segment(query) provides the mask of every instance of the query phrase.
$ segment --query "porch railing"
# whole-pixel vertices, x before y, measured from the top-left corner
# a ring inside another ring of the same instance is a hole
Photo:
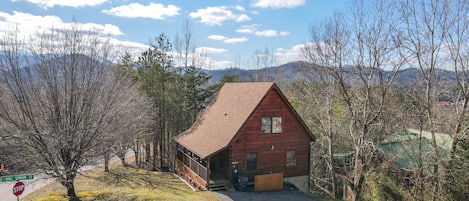
[[[196,160],[192,157],[186,153],[185,154],[182,150],[178,150],[178,156],[177,158],[197,174],[203,179],[206,181],[208,181],[207,170],[207,168],[201,164]]]

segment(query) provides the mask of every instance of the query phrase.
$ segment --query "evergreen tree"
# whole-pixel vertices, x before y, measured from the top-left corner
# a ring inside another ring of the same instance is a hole
[[[198,113],[206,106],[207,99],[210,94],[210,89],[203,86],[211,77],[200,68],[193,66],[189,66],[183,76],[186,85],[185,90],[185,96],[184,98],[187,104],[186,105],[187,112],[189,113],[188,117],[186,121],[189,125],[193,123],[197,117]]]

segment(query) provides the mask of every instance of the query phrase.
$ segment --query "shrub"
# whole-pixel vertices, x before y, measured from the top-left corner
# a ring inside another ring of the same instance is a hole
[[[394,182],[388,177],[382,174],[378,173],[370,173],[366,175],[365,179],[363,196],[364,200],[369,201],[401,201],[405,200],[405,195],[404,191],[397,186],[395,182]]]

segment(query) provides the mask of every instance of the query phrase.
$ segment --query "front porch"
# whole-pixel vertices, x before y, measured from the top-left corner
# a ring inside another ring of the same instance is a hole
[[[179,174],[184,177],[190,177],[189,182],[194,185],[193,182],[197,183],[199,189],[203,188],[211,190],[234,190],[232,183],[232,178],[231,171],[229,163],[229,153],[228,149],[217,154],[211,157],[205,158],[206,159],[200,157],[188,150],[183,147],[179,147],[177,152],[176,171]]]

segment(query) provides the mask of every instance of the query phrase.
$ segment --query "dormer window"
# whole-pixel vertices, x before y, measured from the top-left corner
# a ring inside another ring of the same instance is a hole
[[[261,130],[263,134],[274,133],[281,133],[282,131],[282,118],[280,117],[263,117],[262,119],[262,123]]]

